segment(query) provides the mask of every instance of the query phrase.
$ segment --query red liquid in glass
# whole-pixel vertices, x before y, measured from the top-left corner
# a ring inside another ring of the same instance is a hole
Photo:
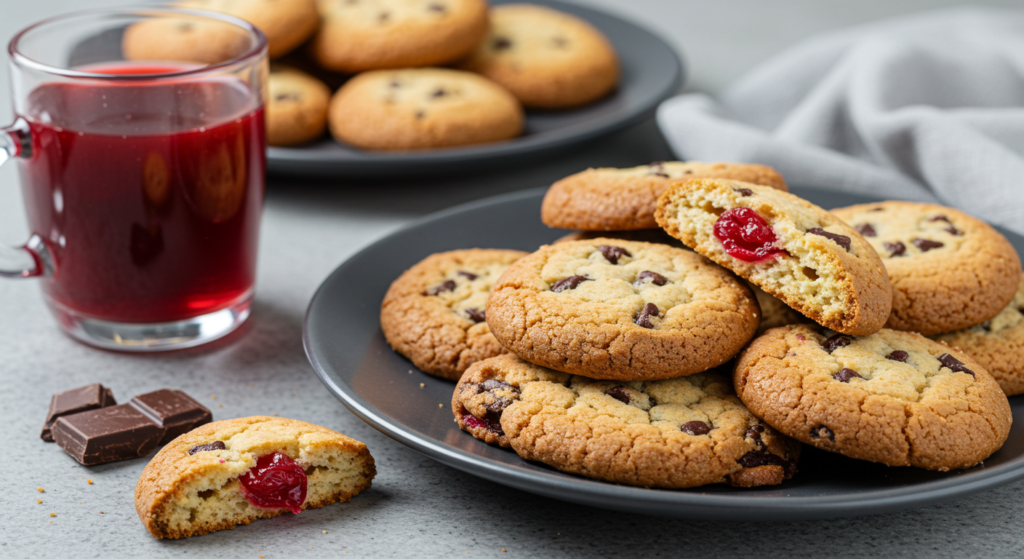
[[[22,116],[29,124],[32,137],[31,157],[18,160],[31,229],[46,241],[56,261],[56,274],[43,283],[53,302],[92,317],[120,322],[147,323],[171,321],[194,317],[226,308],[246,295],[253,285],[265,168],[263,108],[242,83],[228,78],[207,78],[201,81],[158,82],[147,80],[114,83],[104,82],[42,85],[31,93]],[[176,71],[184,68],[148,66],[104,67],[103,73],[131,74]]]

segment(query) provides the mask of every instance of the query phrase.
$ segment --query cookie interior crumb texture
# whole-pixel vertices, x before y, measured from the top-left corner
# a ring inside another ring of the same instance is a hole
[[[693,179],[674,184],[659,200],[656,219],[666,231],[700,253],[743,277],[819,324],[847,334],[866,335],[878,331],[885,323],[891,310],[892,294],[886,270],[874,248],[855,230],[827,211],[789,193],[748,183],[721,179]],[[724,213],[738,208],[749,208],[763,219],[777,238],[775,245],[782,253],[763,262],[747,263],[731,256],[714,233],[716,223]],[[847,248],[834,239],[844,240]]]
[[[213,422],[180,436],[162,449],[145,468],[136,487],[135,502],[140,519],[154,537],[175,539],[204,534],[288,512],[284,509],[259,508],[252,505],[242,493],[239,477],[253,467],[260,456],[278,452],[285,454],[304,468],[307,478],[307,497],[301,508],[318,508],[336,502],[345,502],[369,487],[376,472],[373,459],[364,444],[326,428],[300,421],[262,416]],[[189,453],[193,447],[215,442],[222,441],[224,448]]]

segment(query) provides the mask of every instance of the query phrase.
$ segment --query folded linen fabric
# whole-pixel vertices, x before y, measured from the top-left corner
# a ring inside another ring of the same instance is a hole
[[[760,66],[716,98],[701,94],[684,94],[662,103],[657,120],[674,151],[682,159],[746,161],[772,165],[792,184],[856,192],[887,198],[939,201],[1024,234],[1024,10],[961,8],[934,12],[859,27],[808,39]]]

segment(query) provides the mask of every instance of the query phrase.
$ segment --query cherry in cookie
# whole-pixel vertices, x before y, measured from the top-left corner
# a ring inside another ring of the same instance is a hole
[[[692,179],[674,184],[660,197],[655,217],[666,232],[701,254],[734,272],[815,322],[845,334],[866,335],[879,330],[888,318],[892,297],[886,270],[874,248],[854,229],[825,210],[791,194],[768,187],[722,179]]]

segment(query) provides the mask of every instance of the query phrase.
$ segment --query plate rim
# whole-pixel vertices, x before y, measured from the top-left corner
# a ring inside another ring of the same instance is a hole
[[[441,463],[467,473],[504,485],[551,498],[608,509],[653,515],[689,518],[759,521],[815,519],[847,517],[919,507],[954,499],[1001,486],[1024,477],[1024,460],[973,473],[966,481],[954,472],[947,477],[894,488],[870,489],[846,495],[797,496],[774,499],[748,499],[744,493],[706,493],[627,486],[565,474],[554,470],[541,472],[509,469],[493,459],[470,453],[424,436],[374,413],[376,409],[353,390],[340,386],[328,373],[313,347],[310,322],[314,308],[333,278],[343,273],[360,258],[398,235],[453,215],[486,207],[542,196],[548,187],[539,187],[489,197],[457,205],[422,217],[376,240],[345,259],[323,280],[310,301],[303,322],[303,348],[317,376],[330,392],[358,417],[388,437]],[[786,518],[765,519],[765,512],[771,512]],[[829,192],[824,189],[798,186],[794,188]]]

